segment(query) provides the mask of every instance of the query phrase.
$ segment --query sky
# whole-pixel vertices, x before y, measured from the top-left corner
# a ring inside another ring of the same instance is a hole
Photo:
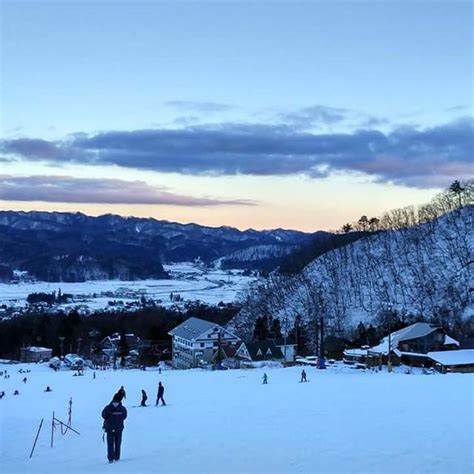
[[[36,2],[2,0],[1,5],[1,88],[0,209],[78,211],[93,215],[116,213],[216,226],[227,225],[243,228],[335,229],[363,215],[375,216],[394,208],[425,203],[454,180],[473,178],[473,7],[471,1],[354,1],[266,2],[128,1]]]

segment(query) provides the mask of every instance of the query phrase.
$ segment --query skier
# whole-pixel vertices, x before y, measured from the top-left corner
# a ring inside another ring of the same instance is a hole
[[[19,391],[17,390],[15,390],[13,394],[14,395],[19,395]]]
[[[93,374],[93,378],[95,381],[96,377],[96,373],[94,370]]]
[[[27,379],[25,376],[22,381],[24,381],[22,382],[26,384],[27,380]]]
[[[127,417],[127,410],[121,403],[120,394],[115,394],[111,403],[104,407],[102,413],[102,417],[104,420],[103,428],[107,434],[107,455],[109,463],[120,460],[122,433],[124,426],[124,421]]]
[[[144,389],[142,389],[142,396],[141,405],[142,407],[146,407],[147,395]]]
[[[5,396],[5,392],[3,391],[1,392],[0,393],[0,399],[1,399]]]
[[[122,400],[126,399],[126,393],[124,387],[125,386],[121,386],[121,387],[116,394],[119,398],[119,401],[122,402]]]
[[[300,382],[307,382],[307,379],[305,370],[303,369],[301,373],[301,378]]]
[[[162,405],[166,406],[166,404],[163,397],[164,393],[164,387],[160,381],[159,383],[157,396],[156,405],[157,406],[158,406],[160,399],[162,403]]]
[[[263,384],[267,384],[268,382],[268,378],[266,373],[264,373],[263,376]]]
[[[52,388],[51,390],[50,386],[47,386],[45,390],[45,392],[52,392]]]

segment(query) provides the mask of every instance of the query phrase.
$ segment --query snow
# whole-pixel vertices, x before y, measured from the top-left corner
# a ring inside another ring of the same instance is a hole
[[[448,366],[453,365],[457,365],[474,364],[474,349],[460,349],[462,350],[440,351],[429,352],[428,355],[430,358],[443,365]]]
[[[5,390],[6,396],[0,400],[0,469],[2,473],[120,473],[141,472],[274,473],[278,472],[363,473],[473,473],[473,374],[430,375],[357,371],[337,364],[324,371],[306,367],[309,383],[299,383],[301,367],[207,372],[198,370],[157,372],[152,370],[98,371],[94,381],[90,370],[77,377],[70,371],[55,372],[40,364],[0,365],[0,371],[7,369],[12,377],[0,380],[0,391]],[[129,415],[126,421],[120,462],[108,466],[101,430],[101,411],[121,385],[125,386],[127,397],[125,402]],[[56,430],[54,448],[49,448],[52,411],[63,421],[67,420],[68,400],[73,398],[72,427],[80,432],[80,436],[70,432],[63,436]],[[164,383],[167,407],[132,408],[139,403],[141,389],[145,389],[153,403],[159,379]],[[41,418],[44,423],[33,458],[28,458]],[[26,385],[21,382],[20,368],[31,369]],[[268,375],[269,385],[261,385],[264,370]],[[16,388],[21,392],[19,396],[11,395]],[[48,384],[54,392],[43,392]]]
[[[163,280],[122,281],[116,280],[94,281],[72,283],[26,282],[15,284],[0,284],[0,304],[5,304],[9,306],[21,307],[25,306],[28,294],[39,292],[51,293],[60,289],[63,294],[73,294],[74,302],[58,306],[64,309],[69,309],[80,306],[86,307],[90,310],[107,309],[109,301],[118,300],[125,303],[139,301],[142,294],[148,299],[161,300],[163,306],[177,305],[176,301],[170,301],[170,293],[178,294],[186,301],[199,301],[213,305],[220,302],[229,303],[235,302],[239,294],[250,284],[255,281],[255,277],[243,276],[241,271],[233,270],[206,269],[201,265],[190,263],[181,263],[163,266],[170,273],[171,279]]]

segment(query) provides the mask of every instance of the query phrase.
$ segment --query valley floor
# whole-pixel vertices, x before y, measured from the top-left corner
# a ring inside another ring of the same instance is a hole
[[[393,373],[364,373],[338,366],[322,371],[306,367],[309,383],[299,383],[301,368],[267,369],[269,385],[262,385],[263,369],[208,372],[198,370],[157,372],[153,370],[97,371],[95,381],[90,370],[82,377],[75,377],[71,371],[54,372],[44,365],[0,365],[0,371],[7,369],[12,378],[0,378],[0,389],[7,393],[0,401],[0,473],[11,473],[172,473],[176,472],[237,473],[315,472],[320,473],[473,473],[474,419],[473,410],[474,374],[425,375]],[[118,463],[108,465],[101,430],[101,411],[121,385],[126,386],[128,417],[123,437],[122,458]],[[80,436],[70,432],[63,436],[56,430],[54,448],[50,448],[51,416],[54,409],[57,417],[66,421],[69,397],[73,399],[72,426],[80,432]],[[165,386],[166,407],[138,407],[141,389],[146,389],[152,406],[159,379]],[[44,417],[44,423],[33,458],[28,458],[39,423]],[[32,370],[27,375],[17,373],[20,368]],[[47,384],[54,390],[50,393],[43,392]],[[29,379],[25,385],[21,380],[25,376]],[[21,395],[11,395],[16,388]]]

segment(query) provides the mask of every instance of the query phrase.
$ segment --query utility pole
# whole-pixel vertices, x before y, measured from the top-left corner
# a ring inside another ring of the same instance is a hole
[[[320,318],[320,350],[318,364],[319,369],[324,369],[326,368],[325,364],[324,345],[324,318],[322,315]]]
[[[61,358],[63,358],[63,349],[65,337],[64,336],[60,336],[59,338],[60,342]]]
[[[392,367],[391,354],[392,350],[391,343],[391,326],[392,320],[391,322],[392,316],[392,309],[391,305],[389,305],[388,314],[388,321],[389,331],[388,340],[389,344],[388,353],[388,363],[387,361],[388,368],[388,372],[391,373],[392,371]]]

